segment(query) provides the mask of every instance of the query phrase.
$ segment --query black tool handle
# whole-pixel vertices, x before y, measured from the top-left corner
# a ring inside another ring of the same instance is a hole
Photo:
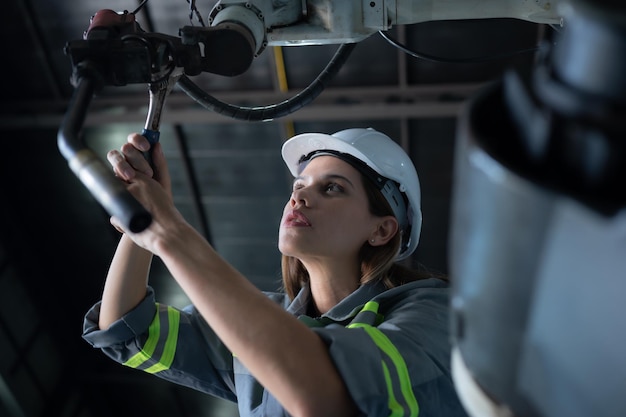
[[[86,147],[78,137],[83,125],[88,107],[93,96],[96,84],[94,79],[86,73],[77,78],[74,93],[58,133],[58,145],[59,149],[68,162],[71,169],[95,198],[111,216],[117,217],[128,230],[135,233],[141,232],[149,226],[152,220],[150,213],[129,193],[125,186],[93,151]]]
[[[150,164],[153,168],[153,163],[152,156],[153,148],[159,140],[160,136],[160,131],[156,130],[152,130],[144,128],[142,131],[141,135],[145,137],[149,141],[150,145],[150,149],[148,151],[142,152],[144,157]]]

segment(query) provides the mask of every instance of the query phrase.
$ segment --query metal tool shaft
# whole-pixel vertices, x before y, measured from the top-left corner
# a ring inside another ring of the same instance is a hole
[[[153,82],[149,84],[149,97],[150,99],[148,112],[142,135],[147,138],[151,145],[151,149],[143,154],[149,162],[152,163],[151,152],[153,146],[159,141],[160,132],[159,131],[161,119],[166,98],[169,94],[179,79],[184,73],[182,68],[176,67],[165,79]]]

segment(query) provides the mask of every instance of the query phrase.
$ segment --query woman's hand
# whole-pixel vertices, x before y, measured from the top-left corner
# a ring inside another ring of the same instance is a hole
[[[128,182],[135,178],[136,173],[140,172],[157,180],[169,191],[170,185],[169,173],[167,167],[160,143],[155,144],[152,150],[148,140],[144,137],[137,133],[133,133],[128,136],[127,141],[119,150],[112,150],[108,152],[107,157],[113,168],[116,175],[124,180]],[[144,152],[152,152],[153,158],[156,156],[158,160],[153,162],[155,169],[150,165],[144,156]]]
[[[168,233],[176,229],[175,225],[185,221],[174,206],[171,191],[171,180],[165,157],[160,143],[156,143],[150,150],[150,144],[146,138],[136,133],[128,135],[127,142],[118,150],[112,150],[106,155],[116,175],[127,184],[127,189],[144,207],[152,216],[152,223],[148,228],[140,233],[135,234],[126,229],[116,217],[111,217],[111,224],[121,232],[126,234],[138,245],[156,254],[159,241],[168,237]],[[142,153],[152,151],[153,166],[150,165]]]

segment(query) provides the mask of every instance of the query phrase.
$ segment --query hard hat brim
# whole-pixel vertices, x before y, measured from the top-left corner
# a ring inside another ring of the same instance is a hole
[[[299,162],[301,157],[314,151],[323,150],[331,150],[349,154],[362,161],[377,172],[382,175],[379,168],[365,155],[355,147],[337,138],[327,134],[317,133],[305,133],[295,136],[284,143],[281,150],[282,156],[291,174],[296,178],[299,174]]]

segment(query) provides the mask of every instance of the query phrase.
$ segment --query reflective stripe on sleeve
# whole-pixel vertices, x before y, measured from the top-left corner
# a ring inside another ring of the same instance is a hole
[[[411,384],[409,373],[405,362],[402,356],[397,349],[384,333],[369,323],[358,322],[359,315],[365,312],[369,313],[370,319],[374,317],[377,322],[381,320],[381,316],[378,313],[378,303],[371,301],[365,305],[361,311],[346,328],[362,328],[370,337],[383,354],[382,368],[385,378],[389,396],[388,403],[391,417],[401,417],[405,416],[416,417],[419,413],[419,407],[414,395]]]
[[[157,313],[149,327],[147,340],[141,350],[126,361],[123,365],[142,370],[149,373],[155,373],[169,369],[174,359],[177,343],[180,318],[180,313],[172,307],[168,306],[164,306],[157,303]]]

